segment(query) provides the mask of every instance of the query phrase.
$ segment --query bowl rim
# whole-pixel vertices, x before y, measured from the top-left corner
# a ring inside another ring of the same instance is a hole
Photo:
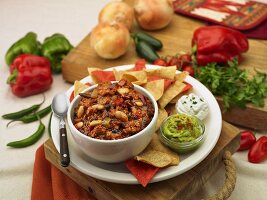
[[[154,108],[154,114],[152,119],[150,122],[144,129],[137,133],[128,137],[114,140],[103,140],[95,138],[90,137],[85,135],[75,128],[75,127],[72,121],[71,111],[75,108],[74,107],[77,103],[82,97],[78,95],[72,100],[68,109],[67,116],[67,122],[72,134],[74,134],[73,132],[88,141],[97,143],[106,144],[113,144],[126,142],[130,140],[136,140],[139,136],[144,134],[144,132],[151,128],[153,128],[152,126],[156,127],[156,123],[158,116],[158,105],[155,99],[149,91],[139,85],[133,84],[135,90],[136,88],[138,92],[140,92],[147,97],[148,97],[152,104]],[[98,85],[99,84],[95,84],[91,86],[82,91],[82,92],[86,92],[91,90],[97,87]],[[117,83],[120,81],[109,81],[112,83]]]
[[[164,139],[167,142],[171,144],[175,145],[179,147],[189,147],[194,144],[201,142],[206,136],[206,133],[205,126],[204,122],[197,117],[193,115],[189,115],[184,113],[176,113],[174,114],[173,114],[164,119],[160,126],[160,138]],[[199,126],[200,126],[202,130],[202,134],[198,137],[191,141],[187,142],[182,142],[174,141],[166,137],[163,133],[162,127],[166,122],[169,118],[173,117],[175,115],[185,115],[189,117],[195,118],[199,122]]]

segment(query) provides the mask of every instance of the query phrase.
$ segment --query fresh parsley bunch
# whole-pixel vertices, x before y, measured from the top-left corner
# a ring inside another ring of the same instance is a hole
[[[253,78],[249,78],[247,71],[242,69],[238,68],[238,64],[237,60],[233,60],[228,63],[229,66],[221,66],[216,63],[211,63],[204,67],[197,68],[196,78],[206,86],[216,96],[222,96],[224,104],[224,109],[227,110],[234,106],[238,106],[244,108],[247,103],[251,103],[258,107],[264,107],[264,101],[267,96],[267,89],[266,74],[258,72]]]

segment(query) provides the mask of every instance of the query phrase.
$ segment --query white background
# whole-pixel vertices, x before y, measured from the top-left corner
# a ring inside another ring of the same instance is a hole
[[[15,41],[24,36],[27,32],[32,31],[38,34],[38,39],[42,42],[44,38],[51,35],[56,32],[63,33],[70,41],[75,46],[84,38],[97,23],[97,17],[100,10],[108,1],[104,0],[93,1],[91,0],[59,0],[55,1],[51,0],[0,0],[0,115],[6,113],[16,111],[28,107],[41,101],[43,96],[37,95],[25,98],[19,98],[13,95],[6,81],[9,74],[8,68],[5,63],[4,56],[7,50]],[[42,138],[34,145],[27,148],[19,149],[6,148],[6,144],[11,141],[22,139],[32,134],[38,128],[38,122],[34,122],[29,124],[15,123],[6,128],[6,120],[1,119],[0,126],[0,199],[30,199],[32,179],[32,174],[35,152],[40,145],[48,139],[48,134],[47,130]],[[238,177],[236,187],[230,199],[258,199],[256,200],[266,199],[267,193],[267,162],[255,165],[247,162],[246,152],[233,154],[237,165]],[[196,193],[196,199],[209,196],[215,192],[222,184],[224,179],[223,166],[209,181],[197,195]],[[43,107],[50,104],[53,96],[57,93],[68,89],[71,86],[63,80],[61,75],[54,75],[54,81],[50,90],[45,93],[46,97],[46,101]],[[44,124],[48,124],[48,116],[42,120]]]

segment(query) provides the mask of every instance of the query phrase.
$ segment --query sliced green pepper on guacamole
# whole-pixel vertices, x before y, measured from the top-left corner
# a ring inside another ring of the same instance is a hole
[[[194,140],[199,137],[202,133],[201,128],[199,125],[198,119],[194,117],[183,114],[175,114],[167,119],[163,125],[162,129],[165,136],[166,137],[171,140],[178,142],[189,142]]]

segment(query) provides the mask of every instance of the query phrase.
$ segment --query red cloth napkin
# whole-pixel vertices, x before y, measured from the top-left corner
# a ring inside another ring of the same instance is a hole
[[[34,200],[76,200],[81,199],[92,200],[96,200],[92,195],[77,184],[71,179],[59,170],[54,166],[49,163],[45,158],[44,149],[43,145],[38,148],[36,152],[35,159],[33,174],[32,188],[31,199]]]
[[[33,173],[32,189],[31,198],[33,200],[75,200],[79,199],[96,200],[92,195],[81,187],[75,182],[70,178],[54,166],[50,164],[50,162],[45,159],[44,146],[45,145],[41,145],[36,152]],[[125,162],[127,167],[130,171],[137,179],[142,186],[145,187],[159,170],[159,168],[137,161],[133,159],[131,159]]]

